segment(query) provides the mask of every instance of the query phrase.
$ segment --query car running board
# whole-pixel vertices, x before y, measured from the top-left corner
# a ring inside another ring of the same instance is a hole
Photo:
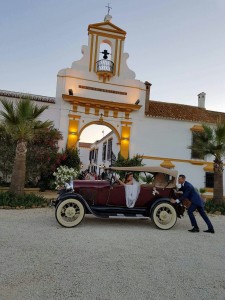
[[[134,214],[136,215],[128,214],[130,215],[126,214],[128,215],[124,214],[116,214],[112,215],[109,215],[109,218],[138,218],[145,219],[149,219],[149,217],[147,217],[141,214]]]
[[[91,210],[94,215],[101,218],[125,218],[148,218],[148,216],[146,213],[146,209],[140,208],[132,208],[112,207],[107,207],[97,206],[93,207],[94,206],[90,207]]]

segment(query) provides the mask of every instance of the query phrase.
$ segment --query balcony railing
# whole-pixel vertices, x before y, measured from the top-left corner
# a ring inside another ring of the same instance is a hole
[[[112,61],[104,59],[100,60],[96,62],[97,68],[97,72],[108,72],[113,73],[114,63]]]

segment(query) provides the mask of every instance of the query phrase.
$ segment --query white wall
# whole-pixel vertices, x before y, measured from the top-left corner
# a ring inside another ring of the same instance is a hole
[[[89,163],[89,156],[90,148],[82,147],[78,147],[79,151],[79,154],[80,160],[83,166],[81,169],[83,171],[87,169],[88,169]]]

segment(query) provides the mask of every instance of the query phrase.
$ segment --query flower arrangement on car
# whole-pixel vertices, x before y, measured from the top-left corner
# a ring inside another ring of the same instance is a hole
[[[78,177],[79,172],[73,168],[69,168],[68,166],[62,166],[58,167],[56,172],[52,173],[54,174],[52,175],[56,177],[55,181],[56,189],[59,190],[63,189],[64,188],[67,190],[73,190],[73,180]]]

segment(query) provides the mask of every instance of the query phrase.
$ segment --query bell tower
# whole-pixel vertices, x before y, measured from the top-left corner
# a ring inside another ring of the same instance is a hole
[[[76,147],[82,132],[86,127],[92,124],[103,125],[107,126],[112,129],[116,137],[116,144],[122,156],[126,158],[128,157],[132,140],[132,135],[135,130],[132,125],[135,121],[139,119],[145,99],[146,88],[144,83],[136,79],[135,72],[130,69],[127,64],[129,54],[124,52],[124,44],[126,36],[126,32],[112,23],[112,18],[109,12],[110,8],[108,5],[108,13],[105,17],[103,22],[88,25],[88,44],[82,46],[81,51],[83,55],[81,59],[73,62],[70,68],[63,69],[58,72],[56,101],[60,108],[60,115],[59,128],[63,135],[67,141],[67,148]]]
[[[119,77],[121,72],[121,63],[124,45],[124,41],[126,36],[126,32],[120,28],[115,25],[111,23],[112,17],[108,14],[104,17],[104,22],[92,24],[88,25],[89,44],[90,48],[89,67],[89,72],[93,72],[97,74],[98,78],[104,82],[110,81],[111,77]]]

